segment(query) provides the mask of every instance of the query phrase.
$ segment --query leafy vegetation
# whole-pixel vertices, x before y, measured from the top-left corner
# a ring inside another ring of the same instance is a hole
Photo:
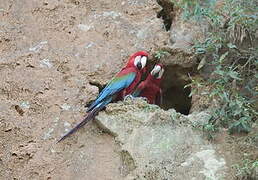
[[[194,87],[209,86],[213,87],[208,97],[219,100],[219,105],[213,111],[213,115],[209,123],[202,129],[214,131],[218,127],[224,127],[228,128],[230,133],[241,132],[250,133],[252,123],[256,121],[257,117],[257,113],[255,105],[258,92],[257,79],[258,75],[257,71],[258,59],[258,43],[255,39],[255,35],[258,31],[258,2],[253,0],[248,1],[240,0],[227,0],[221,1],[209,0],[205,1],[195,0],[187,0],[173,1],[174,4],[182,9],[182,18],[186,21],[191,21],[195,23],[207,23],[210,29],[204,41],[197,41],[193,47],[194,52],[199,56],[201,60],[197,70],[202,70],[202,68],[209,67],[211,70],[210,78],[207,80],[192,80],[191,86],[194,91]],[[191,92],[195,93],[196,91]]]
[[[243,179],[244,177],[248,177],[252,176],[252,173],[255,172],[258,167],[258,159],[253,161],[247,158],[245,158],[241,163],[233,165],[233,168],[235,168],[237,173],[236,172],[236,176]]]
[[[154,56],[155,58],[160,59],[170,53],[167,53],[169,52],[162,50],[160,50],[156,52]]]

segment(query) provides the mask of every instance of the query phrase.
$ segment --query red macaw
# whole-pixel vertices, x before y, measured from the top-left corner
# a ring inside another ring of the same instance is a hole
[[[146,98],[148,103],[153,104],[161,105],[162,103],[162,91],[160,87],[162,79],[163,73],[164,73],[164,69],[162,64],[156,64],[153,69],[144,81],[139,84],[135,90],[132,95],[134,97],[144,97]]]
[[[108,104],[113,101],[123,100],[125,96],[131,94],[140,81],[141,79],[142,74],[146,71],[146,66],[148,55],[148,53],[144,51],[140,51],[135,53],[130,57],[128,62],[126,66],[112,79],[100,93],[96,99],[90,106],[87,110],[87,114],[81,122],[63,136],[58,142],[62,141],[64,139],[95,117],[98,113],[100,111]]]

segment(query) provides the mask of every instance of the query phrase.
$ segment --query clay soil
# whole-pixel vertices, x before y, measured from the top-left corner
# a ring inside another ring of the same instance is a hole
[[[97,96],[98,90],[96,86],[90,85],[89,81],[94,78],[98,78],[105,82],[124,64],[123,60],[129,56],[127,52],[121,57],[120,50],[124,47],[109,47],[102,42],[108,42],[109,32],[104,29],[93,28],[89,33],[84,33],[92,27],[82,24],[90,21],[84,19],[90,15],[111,11],[114,6],[110,1],[94,2],[74,0],[51,1],[41,0],[0,0],[0,103],[0,179],[80,179],[93,180],[122,179],[122,166],[117,146],[112,136],[104,133],[92,122],[71,137],[56,145],[57,139],[80,120],[85,113],[85,104]],[[112,55],[116,59],[109,68],[103,59],[113,53],[117,55]],[[109,54],[102,53],[104,48]],[[90,41],[95,39],[95,44]],[[108,73],[103,73],[104,69]],[[113,28],[109,26],[105,28]]]

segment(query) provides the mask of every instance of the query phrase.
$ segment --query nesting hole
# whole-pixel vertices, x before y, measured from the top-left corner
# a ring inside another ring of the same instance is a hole
[[[157,0],[157,3],[163,8],[157,13],[157,17],[160,18],[164,19],[163,20],[163,21],[166,31],[169,31],[171,27],[172,22],[174,15],[174,6],[172,2],[168,0]]]
[[[192,98],[190,97],[189,96],[191,92],[191,88],[190,87],[184,88],[185,86],[186,85],[190,83],[188,75],[188,73],[192,72],[192,68],[184,68],[180,66],[176,65],[172,65],[170,66],[166,66],[165,69],[164,78],[162,82],[163,98],[162,108],[166,110],[173,108],[178,112],[182,114],[188,115],[190,111]]]

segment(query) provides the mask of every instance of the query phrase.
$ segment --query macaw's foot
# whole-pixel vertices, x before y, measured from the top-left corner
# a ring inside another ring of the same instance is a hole
[[[134,100],[136,98],[130,94],[124,97],[124,101],[130,100]]]
[[[139,97],[142,99],[146,101],[146,102],[150,102],[148,100],[148,98],[144,97]]]

